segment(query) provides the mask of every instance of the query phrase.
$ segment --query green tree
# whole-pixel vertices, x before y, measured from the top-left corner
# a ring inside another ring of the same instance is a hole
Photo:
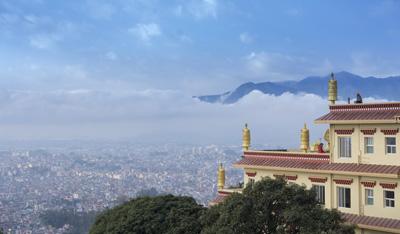
[[[220,233],[218,234],[245,233],[263,234],[270,233],[310,233],[354,233],[354,227],[345,225],[344,224],[339,212],[335,210],[328,210],[319,205],[315,198],[315,192],[298,185],[287,185],[285,181],[281,179],[275,180],[266,178],[250,186],[246,186],[242,194],[234,194],[227,198],[227,200],[220,204],[211,208],[202,216],[203,234]]]
[[[148,234],[163,233],[174,234],[201,233],[201,228],[200,217],[205,208],[197,203],[193,198],[180,196],[164,195],[165,196],[147,197],[139,197],[105,212],[98,216],[94,224],[91,228],[89,234],[96,234],[113,233],[117,234],[134,233],[140,234],[144,233]]]

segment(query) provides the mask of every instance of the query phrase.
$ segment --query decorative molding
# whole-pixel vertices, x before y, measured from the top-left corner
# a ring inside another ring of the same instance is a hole
[[[298,176],[296,175],[285,175],[285,178],[288,180],[294,181],[297,180]]]
[[[255,177],[257,173],[258,172],[246,172],[246,175],[249,177]]]
[[[396,109],[394,110],[400,109],[400,102],[396,102],[398,103],[376,103],[370,104],[366,103],[362,104],[354,104],[330,105],[329,108],[331,110],[391,110]]]
[[[296,175],[291,175],[277,174],[272,175],[276,178],[283,178],[287,180],[293,180],[291,181],[295,180],[293,181],[297,180],[298,176]]]
[[[335,133],[341,135],[349,135],[353,134],[354,130],[354,127],[353,129],[335,129]]]
[[[340,184],[349,185],[353,183],[353,179],[333,179],[333,180],[336,184]]]
[[[382,188],[391,189],[395,189],[397,187],[397,183],[385,183],[381,182],[380,185]]]
[[[322,177],[324,178],[320,177],[309,177],[309,179],[311,182],[320,183],[325,183],[327,181],[327,177]]]
[[[395,135],[399,132],[399,128],[395,129],[381,129],[381,132],[385,135]]]
[[[376,128],[372,129],[361,129],[360,131],[365,135],[374,135],[376,132]]]
[[[328,154],[330,153],[305,153],[297,152],[277,151],[246,151],[243,156],[246,157],[252,156],[257,157],[268,157],[283,158],[296,159],[294,158],[308,159],[319,160],[317,159],[325,160],[329,160],[330,155]]]
[[[361,184],[365,186],[363,187],[375,187],[376,183],[376,181],[361,181]]]
[[[218,191],[218,194],[224,196],[226,196],[232,194],[232,192],[224,191]]]

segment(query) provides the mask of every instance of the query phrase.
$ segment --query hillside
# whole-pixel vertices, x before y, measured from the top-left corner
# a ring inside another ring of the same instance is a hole
[[[194,97],[204,102],[213,103],[231,104],[236,102],[254,90],[260,91],[266,94],[270,94],[278,96],[286,92],[293,93],[293,94],[306,93],[314,94],[325,98],[327,94],[327,82],[331,77],[328,75],[323,77],[315,76],[310,76],[298,81],[265,82],[259,83],[248,82],[241,85],[234,90],[215,95],[210,95],[196,96]],[[383,78],[371,77],[363,77],[344,71],[335,74],[336,79],[338,80],[339,86],[338,92],[339,100],[345,100],[349,97],[353,98],[359,92],[364,97],[371,97],[380,99],[395,100],[400,100],[400,94],[399,90],[400,86],[400,76]]]

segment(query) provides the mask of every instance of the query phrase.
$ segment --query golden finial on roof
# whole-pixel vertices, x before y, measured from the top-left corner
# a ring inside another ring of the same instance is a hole
[[[328,100],[332,106],[333,105],[334,105],[337,100],[337,80],[335,78],[334,73],[331,73],[331,78],[328,83]]]
[[[243,127],[242,138],[242,145],[243,151],[245,151],[249,150],[251,138],[250,133],[250,129],[249,131],[248,126],[246,122],[244,129]]]
[[[220,190],[224,188],[225,186],[225,170],[222,163],[220,163],[218,167],[218,180],[217,184],[218,190]]]
[[[330,148],[330,131],[328,128],[325,132],[324,136],[324,140],[327,142],[328,148],[329,150]]]
[[[303,129],[301,129],[301,142],[300,149],[304,152],[308,152],[309,148],[309,129],[308,131],[307,127],[305,123]]]

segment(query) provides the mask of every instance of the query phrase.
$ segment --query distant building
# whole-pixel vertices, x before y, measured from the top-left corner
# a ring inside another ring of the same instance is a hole
[[[316,124],[329,124],[329,128],[326,132],[324,138],[326,142],[325,147],[319,142],[310,147],[309,140],[309,131],[305,125],[301,132],[301,143],[300,150],[286,151],[250,150],[250,131],[246,126],[243,131],[243,157],[233,165],[244,170],[244,184],[254,183],[264,177],[284,177],[290,183],[294,183],[315,189],[318,201],[329,209],[335,208],[342,212],[347,221],[357,225],[356,233],[400,233],[400,136],[399,132],[400,124],[400,103],[391,102],[383,103],[363,104],[360,94],[354,104],[337,104],[337,82],[332,73],[332,78],[329,82],[328,100],[330,101],[329,113],[315,120]],[[240,189],[227,189],[224,185],[224,175],[222,166],[219,165],[218,196],[210,205],[223,201],[226,196],[233,192],[240,192]]]

